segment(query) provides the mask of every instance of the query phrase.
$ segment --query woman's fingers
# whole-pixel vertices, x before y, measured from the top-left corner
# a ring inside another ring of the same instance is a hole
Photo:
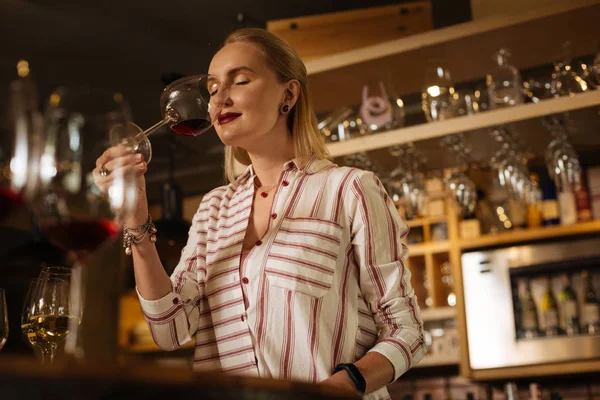
[[[100,188],[102,192],[106,193],[116,178],[133,174],[136,178],[146,173],[147,169],[147,165],[144,161],[124,166],[118,167],[107,176],[100,176],[100,168],[95,168],[92,173],[94,178],[94,183]]]
[[[128,155],[132,155],[134,152],[133,148],[129,145],[121,144],[122,145],[114,146],[109,148],[97,159],[96,163],[96,167],[100,168],[114,159]]]
[[[99,167],[104,166],[108,171],[112,171],[127,166],[134,165],[143,161],[143,156],[140,154],[128,154],[130,155],[119,156],[121,157],[114,158]]]

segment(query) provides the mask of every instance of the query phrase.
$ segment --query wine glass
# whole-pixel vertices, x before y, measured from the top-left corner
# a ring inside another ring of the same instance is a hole
[[[9,331],[7,311],[7,306],[6,299],[5,290],[0,288],[0,349],[1,351],[6,342],[8,337]]]
[[[187,136],[196,136],[202,134],[212,127],[214,121],[218,116],[220,108],[218,100],[221,94],[225,94],[230,88],[213,75],[197,75],[178,79],[165,88],[160,99],[160,105],[162,120],[136,136],[135,140],[140,142],[164,126],[168,126],[173,132]]]
[[[81,308],[73,304],[70,289],[70,284],[68,280],[58,278],[54,276],[47,276],[38,279],[33,290],[33,299],[30,317],[31,329],[33,329],[37,337],[47,345],[50,364],[54,362],[54,358],[58,347],[67,337],[71,326],[79,323],[81,316],[80,312]]]
[[[45,132],[44,149],[42,153],[38,192],[32,201],[32,208],[39,222],[40,229],[55,245],[69,252],[72,259],[81,262],[105,242],[118,236],[120,222],[118,215],[122,217],[132,210],[137,201],[137,192],[134,172],[126,172],[121,158],[116,160],[119,164],[113,167],[111,186],[104,192],[97,187],[92,173],[95,168],[98,157],[108,148],[121,145],[135,128],[128,122],[129,114],[125,101],[120,94],[101,92],[87,88],[77,89],[60,89],[51,94],[45,118]]]
[[[21,314],[21,330],[25,338],[32,348],[39,351],[39,355],[42,363],[46,363],[48,359],[50,344],[42,337],[37,335],[36,331],[36,327],[33,322],[37,304],[36,300],[39,278],[30,282]]]
[[[37,95],[35,87],[29,78],[25,76],[10,83],[9,98],[9,132],[0,132],[0,220],[6,217],[9,213],[23,205],[24,201],[34,193],[35,186],[34,179],[39,167],[39,156],[42,122],[42,117],[38,110]]]
[[[486,74],[486,82],[490,99],[492,100],[490,104],[492,108],[510,106],[523,103],[523,96],[524,92],[519,70],[510,63],[510,52],[506,49],[499,49],[496,53],[494,57],[496,65],[491,71]]]
[[[440,141],[440,145],[447,148],[454,153],[459,164],[459,168],[455,171],[445,178],[445,184],[448,191],[459,208],[462,217],[470,217],[475,211],[477,203],[477,189],[475,183],[463,172],[468,169],[468,165],[473,161],[470,155],[471,149],[465,142],[463,135],[452,135],[444,138]]]
[[[431,64],[426,70],[424,88],[422,92],[422,108],[428,122],[448,119],[454,117],[452,102],[453,104],[454,85],[449,71],[441,65],[435,65]]]

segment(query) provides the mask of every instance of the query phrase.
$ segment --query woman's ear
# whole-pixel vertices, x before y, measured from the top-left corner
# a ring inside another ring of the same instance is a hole
[[[286,83],[285,96],[284,101],[290,105],[290,107],[293,107],[297,101],[298,98],[300,93],[300,85],[299,81],[294,79],[295,80],[291,80]]]

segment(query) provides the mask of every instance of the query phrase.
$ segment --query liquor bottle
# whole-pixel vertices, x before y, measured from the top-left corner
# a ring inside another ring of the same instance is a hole
[[[531,174],[530,178],[531,184],[531,189],[528,194],[527,203],[527,227],[532,228],[538,227],[542,225],[542,201],[543,197],[541,188],[540,187],[539,178],[537,174]]]
[[[571,284],[571,280],[569,275],[563,273],[562,278],[564,286],[559,295],[560,302],[563,309],[563,323],[567,335],[571,336],[580,333],[579,315],[578,310],[577,296]]]
[[[541,388],[539,384],[537,383],[530,383],[530,400],[540,400],[542,399],[541,392]]]
[[[560,216],[557,197],[556,192],[556,188],[553,182],[546,175],[545,179],[540,179],[540,184],[542,191],[542,203],[543,225],[546,226],[556,225],[560,224]]]
[[[579,222],[584,222],[592,220],[592,214],[590,197],[589,192],[587,186],[587,179],[583,171],[580,178],[575,184],[574,189],[576,205],[577,213]]]
[[[545,335],[549,337],[559,335],[559,320],[558,309],[556,301],[552,292],[551,283],[551,279],[549,276],[547,279],[547,284],[545,292],[542,298],[542,302],[541,306],[543,317],[545,324],[545,330],[544,328]]]
[[[517,384],[513,382],[509,382],[505,384],[505,388],[506,400],[519,400],[518,389]]]
[[[588,271],[583,271],[583,277],[586,283],[585,295],[584,300],[582,318],[584,329],[588,334],[600,334],[600,300],[596,294],[593,285],[593,275]]]
[[[521,336],[525,338],[530,338],[538,336],[539,329],[538,328],[538,320],[537,309],[531,292],[529,279],[524,279],[519,282],[519,294],[520,318]]]

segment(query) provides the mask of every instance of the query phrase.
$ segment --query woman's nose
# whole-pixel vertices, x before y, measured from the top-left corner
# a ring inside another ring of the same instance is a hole
[[[232,101],[231,100],[229,96],[229,92],[228,88],[224,87],[220,88],[215,94],[211,96],[211,103],[212,103],[218,106],[228,105],[228,103]]]

